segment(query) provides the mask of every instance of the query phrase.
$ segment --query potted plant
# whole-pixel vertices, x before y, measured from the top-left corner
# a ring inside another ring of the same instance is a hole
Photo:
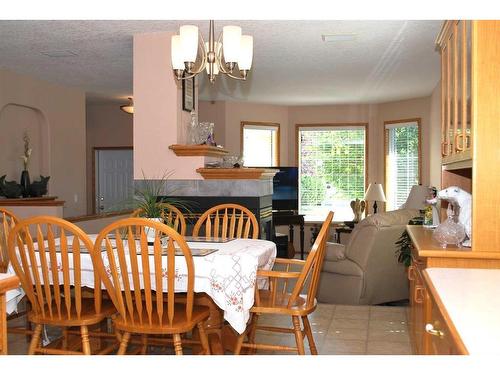
[[[174,192],[167,189],[167,181],[173,172],[165,172],[161,178],[157,179],[148,179],[143,175],[143,179],[140,184],[135,186],[132,202],[133,209],[136,216],[147,218],[151,220],[164,223],[172,227],[173,223],[163,220],[167,216],[165,210],[166,212],[165,204],[171,205],[184,210],[189,211],[189,203],[188,201],[167,197]],[[153,229],[147,231],[148,240],[154,241],[155,233]],[[159,196],[166,197],[159,200]]]
[[[405,267],[409,267],[411,264],[411,250],[412,242],[406,229],[402,234],[398,241],[395,243],[397,247],[396,254],[398,257],[398,262],[403,263]]]

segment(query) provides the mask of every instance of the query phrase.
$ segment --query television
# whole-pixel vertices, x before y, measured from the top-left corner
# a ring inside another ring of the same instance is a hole
[[[272,167],[280,170],[274,177],[273,182],[272,210],[298,210],[298,167],[278,167],[280,168]]]

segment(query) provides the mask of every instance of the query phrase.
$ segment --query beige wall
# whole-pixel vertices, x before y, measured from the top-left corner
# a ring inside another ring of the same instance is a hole
[[[159,178],[167,172],[172,172],[171,179],[202,179],[195,169],[204,166],[205,157],[187,157],[179,158],[169,149],[169,145],[186,143],[186,131],[190,118],[190,113],[182,110],[182,85],[177,82],[170,68],[170,46],[172,33],[163,32],[134,35],[133,66],[134,110],[133,122],[134,174],[134,179],[151,178]],[[195,90],[195,104],[197,100],[197,84]]]
[[[12,148],[6,152],[22,155],[22,139],[19,142],[19,136],[25,124],[33,133],[32,145],[35,155],[30,173],[32,178],[38,178],[37,174],[50,175],[49,188],[49,194],[58,196],[60,200],[65,200],[64,216],[86,214],[86,195],[85,124],[85,93],[80,90],[59,86],[27,76],[4,70],[0,70],[0,133],[3,140],[11,140],[16,143],[15,148],[21,147],[17,152]],[[7,170],[12,179],[19,179],[22,164],[20,158],[18,166],[14,168],[15,160],[11,156],[2,154],[0,149],[0,171]]]
[[[93,147],[133,147],[133,115],[120,110],[120,105],[113,103],[111,104],[88,104],[86,108],[86,147],[87,151],[86,158],[86,170],[87,182],[86,186],[87,192],[87,213],[92,214],[93,190]]]

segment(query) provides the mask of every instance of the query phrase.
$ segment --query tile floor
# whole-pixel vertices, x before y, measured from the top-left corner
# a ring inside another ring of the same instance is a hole
[[[315,312],[310,316],[310,320],[319,354],[334,355],[406,355],[412,354],[407,326],[407,307],[401,306],[355,306],[319,304]],[[259,331],[256,338],[259,342],[280,345],[295,346],[295,341],[293,335]],[[9,354],[26,354],[28,346],[25,337],[18,335],[8,335]],[[264,324],[285,325],[282,315],[273,317],[262,317],[258,322]],[[263,351],[258,354],[279,354]],[[307,346],[306,353],[310,353]]]

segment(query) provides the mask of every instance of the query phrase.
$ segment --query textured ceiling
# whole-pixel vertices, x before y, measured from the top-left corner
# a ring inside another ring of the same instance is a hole
[[[254,63],[247,83],[219,77],[214,86],[203,77],[200,86],[200,98],[206,100],[233,100],[295,105],[304,104],[353,103],[381,102],[429,95],[439,80],[439,56],[433,46],[442,21],[239,21],[215,21],[216,35],[225,24],[237,24],[243,28],[243,32],[254,36]],[[208,21],[0,21],[0,67],[31,75],[55,83],[84,89],[90,101],[111,100],[132,95],[132,60],[133,34],[177,30],[180,25],[188,23],[197,24],[207,37]],[[354,40],[324,43],[321,34],[355,34]],[[70,51],[78,55],[53,58],[42,53],[54,51]],[[166,66],[164,74],[171,74],[170,67]]]

